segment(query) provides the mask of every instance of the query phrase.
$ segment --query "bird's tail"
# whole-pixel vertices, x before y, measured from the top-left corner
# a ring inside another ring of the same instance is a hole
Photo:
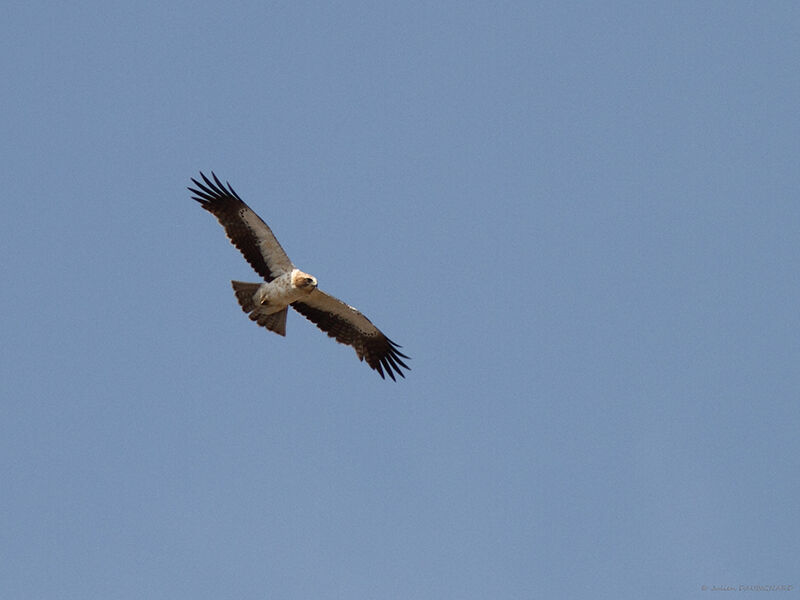
[[[275,313],[268,313],[262,308],[258,308],[249,314],[249,318],[258,324],[282,336],[286,336],[286,320],[288,311],[286,308]]]
[[[250,283],[238,281],[231,281],[233,288],[238,301],[244,312],[248,313],[254,310],[256,307],[254,300],[254,296],[261,284],[257,283]]]
[[[249,318],[258,324],[282,336],[286,336],[286,327],[287,309],[285,308],[277,312],[267,312],[266,307],[255,304],[254,297],[261,284],[236,281],[231,281],[233,288],[238,301],[244,312],[249,313]]]

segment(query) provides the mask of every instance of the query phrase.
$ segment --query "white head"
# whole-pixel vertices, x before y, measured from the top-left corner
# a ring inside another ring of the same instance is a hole
[[[294,271],[292,279],[292,283],[295,288],[305,291],[309,293],[317,288],[317,279],[311,275],[298,270]]]

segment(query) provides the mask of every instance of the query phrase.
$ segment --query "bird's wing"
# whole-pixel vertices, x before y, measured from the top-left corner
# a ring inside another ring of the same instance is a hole
[[[282,248],[269,227],[254,211],[248,207],[229,184],[223,185],[212,171],[213,182],[200,172],[203,183],[191,178],[197,188],[187,188],[194,194],[193,199],[200,203],[202,207],[213,214],[224,228],[229,239],[238,248],[255,271],[267,281],[271,281],[283,273],[290,272],[294,267],[288,256]]]
[[[395,381],[395,373],[405,377],[400,367],[411,370],[401,358],[410,358],[397,350],[401,347],[388,338],[359,311],[334,297],[316,289],[301,301],[293,302],[291,306],[338,342],[352,346],[360,360],[364,360],[384,378],[384,372]]]

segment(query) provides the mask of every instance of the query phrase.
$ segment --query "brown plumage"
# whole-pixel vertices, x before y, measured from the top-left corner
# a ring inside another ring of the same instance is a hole
[[[203,182],[191,179],[197,188],[188,188],[197,202],[216,217],[225,230],[228,237],[258,274],[262,276],[266,283],[232,282],[237,301],[251,320],[281,335],[285,335],[287,306],[293,308],[338,342],[352,346],[360,360],[364,361],[383,378],[387,375],[394,381],[396,374],[405,377],[402,369],[411,369],[401,360],[410,358],[399,351],[400,346],[388,338],[358,310],[318,289],[316,278],[295,267],[265,222],[250,209],[226,181],[225,185],[212,173],[213,182],[200,172]]]

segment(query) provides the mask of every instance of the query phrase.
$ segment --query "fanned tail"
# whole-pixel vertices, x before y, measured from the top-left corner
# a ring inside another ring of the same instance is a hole
[[[262,284],[236,281],[231,281],[237,299],[243,311],[249,314],[249,318],[258,324],[282,336],[286,336],[286,327],[287,309],[285,308],[278,312],[267,312],[266,308],[256,304],[254,300],[254,296]]]
[[[256,292],[259,288],[261,284],[257,283],[250,283],[238,281],[232,281],[231,283],[238,301],[244,312],[248,313],[256,309],[256,306],[253,298]]]

